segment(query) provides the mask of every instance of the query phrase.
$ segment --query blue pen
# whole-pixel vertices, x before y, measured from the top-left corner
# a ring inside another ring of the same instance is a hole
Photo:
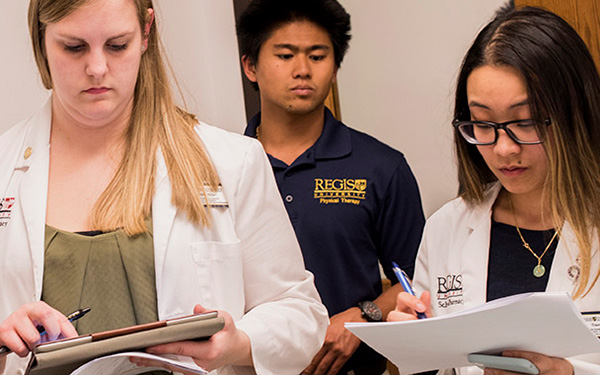
[[[72,322],[82,317],[86,314],[92,309],[90,308],[85,308],[83,309],[77,310],[74,312],[68,315],[67,318],[70,322]],[[11,351],[8,347],[4,346],[0,346],[0,356],[10,353]],[[39,326],[37,327],[36,327],[41,336],[45,335],[47,333],[44,327],[43,326]]]
[[[392,262],[393,268],[393,270],[403,289],[408,293],[414,296],[416,296],[416,295],[408,278],[408,277],[404,271],[400,269],[400,267],[394,262]],[[425,314],[421,312],[417,312],[417,315],[418,319],[425,319],[426,315]]]

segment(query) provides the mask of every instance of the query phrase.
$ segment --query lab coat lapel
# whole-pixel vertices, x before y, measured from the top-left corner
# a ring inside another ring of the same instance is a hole
[[[18,196],[21,201],[22,212],[33,263],[35,279],[36,298],[40,299],[41,295],[44,260],[44,239],[49,170],[49,144],[51,117],[51,105],[50,100],[38,116],[34,117],[28,127],[26,137],[14,173],[23,173],[18,192]]]
[[[578,282],[581,272],[581,264],[579,260],[579,251],[578,242],[574,231],[569,222],[565,222],[560,232],[560,239],[553,259],[546,291],[568,291],[573,295],[578,286]],[[590,279],[588,283],[592,281],[598,272],[600,254],[598,244],[598,233],[594,230],[590,229],[590,236],[592,239],[591,260]],[[591,298],[575,300],[579,303],[590,303]],[[588,309],[596,303],[592,301],[592,305],[584,308],[580,306],[581,309]]]
[[[489,190],[483,204],[479,205],[471,213],[467,221],[469,236],[462,251],[462,260],[464,273],[463,276],[463,288],[465,295],[465,308],[477,306],[486,302],[487,296],[487,283],[491,222],[492,207],[500,191],[501,185],[498,183]]]
[[[155,265],[155,272],[157,292],[157,296],[159,305],[161,300],[161,286],[164,285],[163,272],[164,265],[171,232],[177,209],[171,204],[171,186],[165,161],[161,151],[157,150],[157,168],[155,180],[155,193],[152,205],[153,230]]]
[[[546,290],[549,291],[568,291],[573,295],[576,285],[575,273],[570,276],[569,267],[575,267],[571,272],[580,272],[580,267],[577,261],[578,247],[576,246],[577,240],[573,231],[569,223],[565,222],[560,232],[560,237],[552,264]],[[571,244],[570,248],[567,244]]]

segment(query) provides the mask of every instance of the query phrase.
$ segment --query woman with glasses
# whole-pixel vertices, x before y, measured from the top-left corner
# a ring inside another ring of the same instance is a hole
[[[447,314],[476,306],[495,299],[524,292],[545,291],[568,291],[581,312],[600,312],[599,255],[600,199],[600,80],[597,69],[583,41],[565,21],[548,11],[528,7],[517,10],[509,8],[500,9],[494,20],[480,32],[464,59],[457,83],[454,126],[460,188],[459,197],[445,205],[428,220],[419,252],[415,272],[415,289],[423,293],[420,298],[400,293],[396,310],[389,315],[388,320],[416,319],[416,312],[424,312],[429,316]],[[600,374],[600,354],[567,359],[551,357],[538,353],[511,350],[502,354],[529,359],[545,375]],[[483,370],[473,367],[456,368],[457,374],[481,374]],[[506,371],[486,369],[486,374],[514,374]],[[450,374],[453,369],[445,369],[440,374]]]

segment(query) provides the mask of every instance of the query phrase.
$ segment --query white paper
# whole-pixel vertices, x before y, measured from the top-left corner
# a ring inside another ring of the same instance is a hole
[[[550,356],[567,357],[582,354],[600,352],[600,340],[590,331],[570,297],[565,293],[526,293],[496,300],[469,310],[434,318],[401,322],[365,323],[345,323],[346,327],[363,341],[394,363],[403,374],[446,368],[469,366],[468,354],[473,353],[498,354],[507,349],[534,351]]]
[[[170,356],[164,355],[160,356],[142,352],[123,352],[98,358],[86,363],[70,374],[73,375],[104,375],[108,374],[115,375],[131,375],[143,373],[155,370],[165,370],[164,368],[158,367],[146,367],[138,366],[129,361],[129,357],[133,357],[149,359],[172,365],[182,370],[190,371],[197,374],[209,374],[206,370],[196,365],[190,357],[176,356]]]

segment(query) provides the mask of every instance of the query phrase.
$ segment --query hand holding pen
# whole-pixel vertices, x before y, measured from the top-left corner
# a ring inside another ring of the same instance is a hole
[[[416,297],[415,293],[410,282],[408,277],[405,272],[401,270],[399,266],[394,262],[392,262],[394,272],[400,283],[402,287],[406,292],[412,296]],[[395,313],[400,313],[399,308],[399,304],[397,304],[396,310],[391,312],[388,317],[388,320],[401,320],[393,318],[398,314]],[[416,311],[417,317],[419,319],[423,319],[427,318],[426,314],[423,312]],[[426,294],[427,298],[429,294],[425,291]]]
[[[81,318],[91,310],[90,308],[84,308],[73,312],[66,317],[69,322],[73,322],[78,319]],[[36,302],[36,303],[24,306],[19,310],[27,310],[28,308],[31,310],[36,309],[31,306],[39,306],[40,304],[45,307],[50,308],[49,306],[42,302]],[[7,354],[12,351],[6,346],[0,346],[0,357]],[[36,327],[40,337],[47,334],[46,329],[41,325]],[[15,323],[12,332],[12,336],[19,336],[17,326]],[[14,315],[18,316],[23,314],[18,310],[6,320],[10,320]],[[70,327],[72,329],[70,333],[78,334],[72,326]],[[26,341],[24,340],[21,338],[22,341]],[[7,323],[5,321],[3,324]],[[29,314],[26,315],[29,316]]]

